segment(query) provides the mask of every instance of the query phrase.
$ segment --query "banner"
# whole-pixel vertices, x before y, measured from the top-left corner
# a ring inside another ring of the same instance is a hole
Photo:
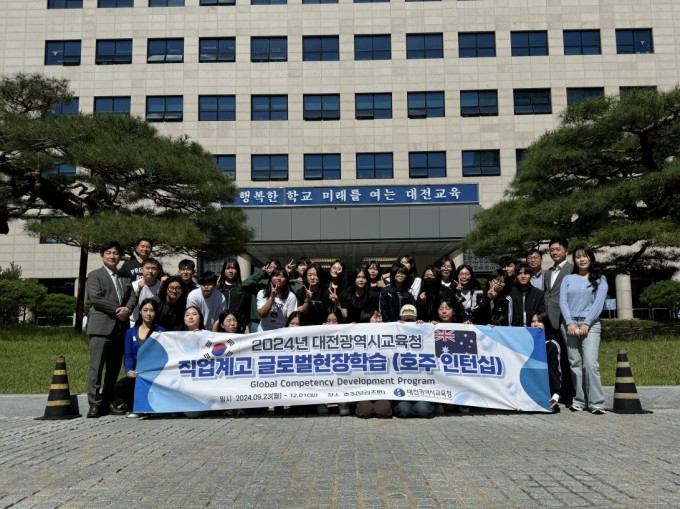
[[[399,322],[295,327],[244,335],[206,332],[156,332],[140,347],[138,354],[134,411],[146,413],[220,410],[244,408],[350,402],[365,400],[419,400],[477,407],[524,411],[548,412],[550,399],[544,331],[534,328],[494,327],[453,324],[420,324]]]

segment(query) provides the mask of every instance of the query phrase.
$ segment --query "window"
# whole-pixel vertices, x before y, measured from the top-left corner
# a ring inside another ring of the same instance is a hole
[[[48,0],[48,9],[77,9],[83,7],[83,0]]]
[[[479,33],[459,33],[458,39],[459,47],[459,57],[462,58],[489,57],[496,57],[495,42],[495,33],[491,32],[481,32]]]
[[[652,29],[617,29],[616,32],[617,54],[653,53]]]
[[[199,39],[199,62],[203,63],[208,62],[234,62],[235,60],[236,54],[235,37],[226,37],[224,38],[203,38]]]
[[[46,41],[45,52],[45,65],[52,65],[75,66],[80,65],[81,55],[81,40],[72,40],[70,41]]]
[[[409,152],[409,178],[427,178],[446,177],[446,152],[441,151],[435,152]]]
[[[51,181],[62,183],[74,183],[76,176],[76,168],[72,165],[63,163],[54,165],[51,169],[42,171],[41,174],[42,177]]]
[[[516,89],[513,91],[514,101],[514,113],[517,115],[544,114],[552,114],[551,101],[551,93],[550,89]]]
[[[621,96],[629,93],[640,92],[655,92],[657,89],[657,87],[653,85],[649,86],[619,86],[619,92]]]
[[[212,96],[199,96],[199,121],[235,121],[235,110],[236,108],[234,95],[214,95]]]
[[[134,0],[98,0],[98,8],[125,8],[134,6]]]
[[[322,95],[303,95],[303,118],[308,121],[317,120],[340,120],[340,94],[324,94]]]
[[[444,92],[409,92],[407,95],[408,111],[408,117],[414,119],[440,117],[445,117],[444,100]]]
[[[500,176],[500,150],[474,150],[472,151],[463,151],[462,155],[463,177],[476,176]]]
[[[149,96],[146,100],[146,120],[151,122],[162,121],[182,121],[183,117],[183,96]]]
[[[304,180],[339,180],[341,173],[341,161],[340,154],[304,154]]]
[[[79,109],[79,97],[74,97],[71,101],[67,102],[58,102],[53,105],[51,113],[53,116],[57,116],[74,114],[78,113]]]
[[[287,4],[287,0],[251,0],[251,5],[278,5]]]
[[[288,155],[251,155],[251,181],[288,181]]]
[[[60,244],[61,242],[60,237],[48,236],[42,236],[42,234],[39,238],[39,244]],[[64,217],[44,217],[39,219],[42,222],[55,222],[64,219]]]
[[[360,120],[381,119],[392,119],[392,108],[391,93],[386,93],[382,94],[355,94],[355,118]]]
[[[181,7],[185,5],[185,0],[149,0],[148,7]]]
[[[305,36],[303,39],[303,61],[339,61],[339,36]]]
[[[122,96],[118,97],[95,97],[94,102],[94,113],[113,113],[130,114],[131,108],[131,98],[128,96]]]
[[[354,0],[354,3],[387,3],[391,0]]]
[[[522,166],[522,162],[526,154],[527,150],[528,149],[516,149],[516,173],[519,174],[523,172],[524,171],[524,167]]]
[[[358,153],[356,156],[356,179],[389,179],[393,178],[393,153]]]
[[[132,39],[121,39],[119,40],[97,40],[96,45],[96,56],[95,61],[96,65],[126,64],[132,63]]]
[[[604,97],[604,87],[589,87],[587,88],[567,88],[567,104],[570,105],[576,104],[593,98]]]
[[[339,0],[303,0],[302,3],[305,4],[337,4]]]
[[[251,37],[251,61],[254,62],[275,62],[273,61],[283,62],[287,61],[287,37]]]
[[[229,178],[230,180],[235,181],[236,177],[236,155],[213,155],[213,162],[222,170],[223,174]]]
[[[200,0],[199,5],[203,6],[222,5],[235,5],[235,0]]]
[[[176,39],[148,39],[147,63],[183,63],[184,40],[180,38]]]
[[[251,120],[256,121],[283,121],[288,120],[288,99],[287,95],[255,95],[251,97]]]
[[[520,31],[516,32],[511,32],[511,52],[512,56],[545,56],[549,54],[548,45],[547,31]]]
[[[407,34],[406,39],[407,59],[428,59],[443,58],[443,36],[440,32],[433,34]]]
[[[563,32],[564,50],[564,55],[601,55],[601,50],[600,34],[599,30],[566,30]]]
[[[391,60],[391,35],[355,35],[354,41],[355,47],[355,60]]]
[[[461,116],[465,117],[486,116],[498,116],[498,101],[497,90],[476,90],[474,91],[460,91],[461,112]]]

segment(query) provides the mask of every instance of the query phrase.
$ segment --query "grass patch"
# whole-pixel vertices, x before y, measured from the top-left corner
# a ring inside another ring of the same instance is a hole
[[[3,327],[0,331],[0,394],[48,394],[57,357],[65,355],[71,393],[85,393],[89,360],[89,338],[84,334],[75,332],[69,328],[54,328],[27,326]],[[630,339],[625,338],[601,342],[599,357],[601,376],[604,385],[615,385],[616,355],[621,348],[627,352],[637,385],[680,385],[680,338],[673,335],[652,335]]]

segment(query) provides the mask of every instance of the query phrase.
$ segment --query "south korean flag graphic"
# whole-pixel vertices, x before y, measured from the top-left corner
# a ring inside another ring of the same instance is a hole
[[[477,334],[473,331],[459,330],[435,329],[434,333],[435,345],[435,351],[438,358],[445,354],[471,354],[475,355],[478,353],[477,344]]]
[[[235,342],[231,339],[227,339],[227,340],[216,342],[210,340],[206,341],[202,348],[208,348],[208,351],[202,355],[204,358],[210,360],[210,359],[230,357],[234,354],[233,349]]]

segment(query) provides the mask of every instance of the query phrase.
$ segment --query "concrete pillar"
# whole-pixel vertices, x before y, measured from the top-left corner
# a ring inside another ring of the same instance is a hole
[[[631,288],[631,279],[629,275],[625,274],[617,274],[615,279],[617,306],[617,317],[620,319],[633,319],[632,291]]]
[[[236,256],[241,270],[242,279],[244,280],[252,273],[252,269],[251,262],[248,260],[240,256]]]

